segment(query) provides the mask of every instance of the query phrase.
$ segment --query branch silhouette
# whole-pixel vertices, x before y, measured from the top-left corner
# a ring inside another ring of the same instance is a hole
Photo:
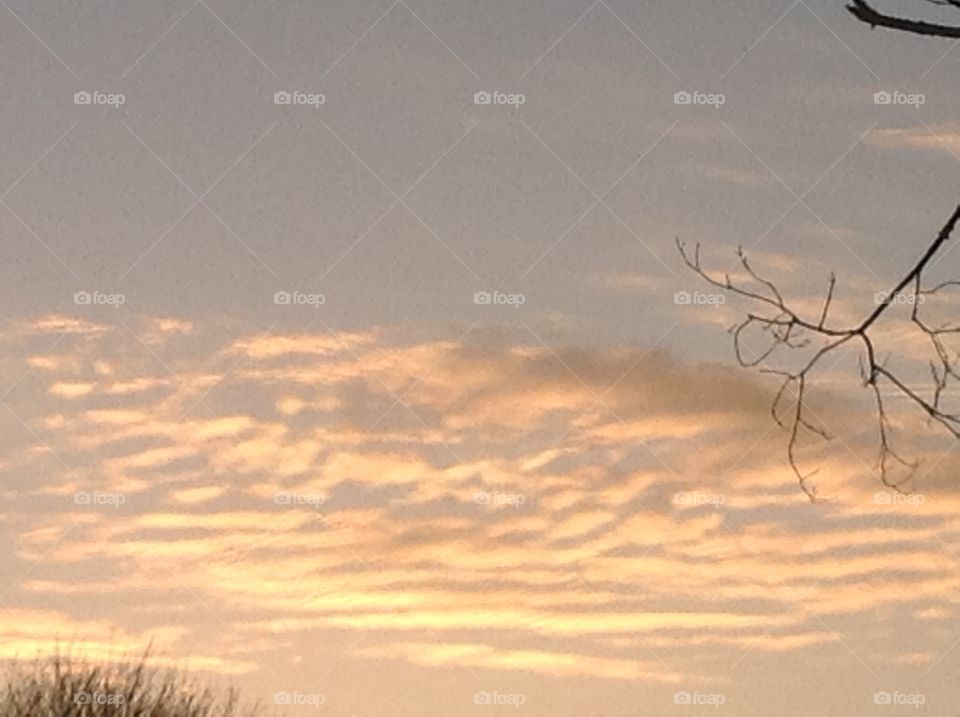
[[[932,23],[889,15],[879,12],[864,0],[853,0],[845,8],[859,20],[873,27],[882,27],[914,34],[927,36],[953,38],[960,38],[960,26],[947,25]],[[960,0],[925,0],[930,4],[960,8]]]
[[[783,378],[770,409],[775,422],[790,433],[787,451],[789,462],[802,490],[812,500],[816,500],[816,488],[808,482],[818,471],[804,472],[797,463],[796,450],[802,432],[814,434],[826,440],[832,438],[825,429],[815,424],[807,402],[810,374],[825,357],[852,341],[861,346],[860,369],[864,387],[872,391],[876,406],[879,448],[878,464],[882,481],[887,487],[902,492],[902,486],[912,478],[919,464],[903,458],[891,445],[891,421],[880,389],[884,382],[926,413],[928,420],[939,423],[956,438],[960,438],[960,414],[947,412],[942,406],[943,394],[952,380],[960,380],[960,370],[943,341],[943,336],[960,333],[960,326],[931,326],[920,316],[920,307],[925,297],[960,284],[957,280],[944,282],[928,288],[923,286],[924,270],[950,239],[960,218],[959,205],[916,263],[866,317],[854,326],[836,328],[829,325],[837,278],[831,274],[822,307],[815,319],[805,318],[788,304],[774,283],[762,277],[754,270],[742,248],[737,249],[738,262],[749,278],[758,285],[755,289],[749,282],[734,282],[728,273],[713,275],[702,267],[699,241],[692,251],[678,237],[676,244],[685,265],[710,284],[752,301],[756,308],[730,330],[738,363],[744,368],[758,368],[762,373],[778,375]],[[922,396],[901,377],[878,360],[875,341],[871,333],[879,320],[900,295],[912,304],[911,321],[929,340],[937,358],[929,363],[933,391],[929,397]],[[761,366],[779,349],[803,349],[819,338],[823,343],[797,371]],[[744,356],[743,334],[749,328],[758,328],[769,337],[769,344],[760,355]],[[895,481],[890,476],[897,465],[908,472],[904,479]],[[795,393],[796,404],[785,409],[786,398],[791,387]]]

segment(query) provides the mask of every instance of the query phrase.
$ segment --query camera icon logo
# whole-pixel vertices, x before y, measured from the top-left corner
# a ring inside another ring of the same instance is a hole
[[[892,104],[893,98],[892,94],[887,91],[877,91],[873,96],[874,104],[879,105],[888,105]]]
[[[274,93],[274,105],[290,105],[292,102],[292,93],[285,91],[279,91]]]
[[[75,305],[90,305],[92,302],[92,295],[88,292],[84,291],[80,291],[75,293],[73,298]]]
[[[690,693],[686,691],[679,691],[674,693],[673,700],[674,698],[674,704],[681,705],[688,705],[692,704],[692,697]]]
[[[674,104],[679,105],[688,105],[692,104],[693,97],[690,92],[684,91],[680,91],[674,94]]]
[[[490,92],[484,91],[479,91],[474,94],[474,105],[488,105],[492,104],[492,96]]]
[[[479,291],[474,294],[474,303],[477,305],[490,305],[492,302],[492,296],[490,292],[486,291]]]
[[[879,691],[873,694],[873,700],[874,704],[881,705],[892,705],[892,697],[891,693],[884,691]]]
[[[292,301],[292,296],[290,292],[284,291],[279,291],[274,294],[273,300],[275,305],[290,305]]]
[[[689,292],[683,291],[679,291],[674,294],[674,303],[677,305],[690,305],[692,302],[692,296]]]
[[[490,693],[485,691],[479,691],[474,694],[474,704],[479,705],[488,705],[492,704],[492,697]]]
[[[84,91],[79,91],[74,94],[74,105],[90,105],[92,102],[92,96],[90,92]]]

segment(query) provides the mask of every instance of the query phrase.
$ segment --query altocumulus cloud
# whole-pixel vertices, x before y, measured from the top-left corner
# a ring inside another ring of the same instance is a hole
[[[95,652],[106,652],[111,632],[131,648],[152,636],[162,655],[190,651],[199,667],[228,674],[253,669],[273,651],[319,634],[349,633],[366,636],[348,657],[361,663],[388,660],[436,670],[452,666],[668,684],[708,676],[746,649],[775,656],[834,648],[854,635],[870,660],[924,664],[935,651],[913,644],[902,655],[856,626],[881,606],[891,631],[952,620],[960,586],[954,554],[960,527],[960,497],[932,487],[922,503],[883,502],[868,467],[869,443],[850,408],[824,391],[817,400],[847,431],[842,449],[811,448],[831,501],[812,507],[797,489],[783,457],[783,436],[769,424],[770,387],[714,365],[684,365],[663,352],[632,348],[585,351],[536,345],[398,341],[387,331],[242,335],[207,341],[204,327],[173,319],[145,320],[131,331],[52,316],[7,327],[0,339],[11,349],[3,379],[9,384],[21,377],[35,391],[11,393],[3,440],[4,495],[12,507],[0,516],[0,529],[26,574],[9,587],[17,601],[69,599],[69,606],[31,612],[12,607],[0,611],[0,641],[7,656],[47,648],[66,635]],[[955,464],[949,457],[932,466],[929,486],[942,485]],[[86,607],[107,602],[110,616],[90,620]],[[77,492],[125,499],[77,503]],[[198,598],[219,616],[215,623],[192,607]]]

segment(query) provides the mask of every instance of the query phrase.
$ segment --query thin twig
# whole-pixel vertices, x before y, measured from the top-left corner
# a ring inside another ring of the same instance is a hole
[[[915,264],[865,318],[854,326],[841,329],[828,327],[827,322],[836,290],[836,277],[831,273],[822,308],[816,321],[805,318],[787,304],[776,285],[755,272],[742,248],[737,248],[737,258],[747,275],[760,289],[736,283],[726,273],[721,280],[702,268],[699,242],[690,253],[683,242],[677,238],[677,247],[685,264],[700,277],[714,286],[755,302],[760,308],[731,328],[736,359],[741,366],[780,376],[782,381],[771,406],[772,420],[790,433],[787,451],[789,462],[802,490],[813,500],[817,489],[808,482],[817,471],[803,471],[797,462],[796,450],[803,431],[830,440],[828,431],[810,421],[807,402],[808,378],[823,358],[854,339],[864,348],[859,360],[863,385],[874,393],[878,419],[880,477],[884,485],[897,490],[912,477],[919,463],[906,460],[891,446],[892,425],[883,400],[881,381],[906,398],[956,438],[960,438],[960,415],[942,409],[942,396],[952,381],[960,381],[960,373],[942,339],[945,334],[960,333],[960,327],[932,327],[922,319],[920,309],[926,298],[948,288],[960,286],[960,281],[943,282],[928,289],[923,289],[923,273],[931,261],[950,239],[960,219],[959,205]],[[922,396],[878,359],[871,331],[899,296],[912,303],[911,321],[929,340],[936,356],[930,363],[932,390],[930,399]],[[789,371],[764,366],[778,349],[801,349],[817,338],[824,343],[799,370]],[[763,350],[745,355],[743,340],[745,331],[757,328],[768,338],[769,343]],[[788,414],[781,411],[789,389],[795,389],[795,403]],[[906,477],[895,481],[890,476],[897,465],[909,472]],[[960,0],[949,3],[960,7]]]

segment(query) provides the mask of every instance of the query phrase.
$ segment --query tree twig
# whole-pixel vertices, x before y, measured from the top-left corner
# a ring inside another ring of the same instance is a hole
[[[931,23],[925,21],[908,19],[880,13],[864,0],[851,0],[851,4],[847,5],[846,9],[857,19],[874,27],[882,27],[914,34],[927,36],[953,38],[960,38],[960,27],[956,26]],[[927,0],[932,4],[960,7],[960,3],[955,0]]]
[[[761,366],[780,348],[799,349],[810,345],[812,340],[819,339],[824,342],[799,369],[791,371],[762,366],[761,372],[779,376],[782,380],[771,407],[771,414],[775,422],[790,433],[787,450],[789,462],[802,490],[814,501],[817,489],[808,482],[817,471],[804,472],[798,464],[796,450],[803,431],[829,440],[828,432],[814,422],[807,403],[808,379],[823,358],[852,341],[863,347],[860,362],[863,384],[874,393],[877,413],[879,446],[878,465],[882,482],[897,491],[911,478],[919,464],[905,459],[893,448],[891,441],[891,421],[883,400],[881,381],[905,397],[956,438],[960,438],[960,414],[947,412],[942,406],[942,397],[951,381],[960,381],[960,374],[943,340],[943,335],[960,333],[960,327],[946,326],[935,328],[924,321],[919,309],[926,297],[960,284],[956,281],[943,282],[928,289],[923,289],[923,272],[950,239],[960,219],[959,205],[914,265],[858,324],[845,328],[828,327],[829,313],[835,297],[836,277],[831,274],[822,308],[816,320],[809,320],[789,306],[774,283],[762,277],[754,270],[742,248],[737,249],[737,259],[749,279],[761,288],[755,288],[733,281],[727,272],[720,278],[702,268],[699,242],[691,253],[678,237],[676,243],[684,263],[700,277],[715,287],[753,301],[758,307],[730,329],[738,363],[747,369]],[[912,303],[911,321],[929,340],[936,356],[930,363],[932,396],[924,398],[878,359],[871,330],[894,302],[902,296]],[[745,355],[743,343],[744,332],[756,328],[768,337],[768,345],[762,350]],[[795,393],[795,404],[786,415],[781,408],[791,388]],[[894,481],[891,476],[896,465],[908,471],[906,478]]]

